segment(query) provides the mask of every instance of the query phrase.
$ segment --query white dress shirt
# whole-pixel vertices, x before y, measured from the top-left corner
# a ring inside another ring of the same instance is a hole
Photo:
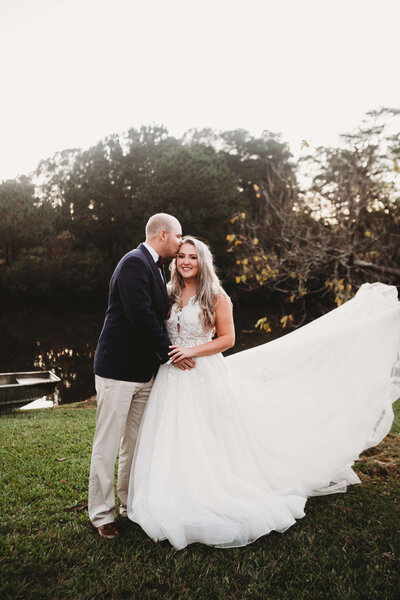
[[[143,244],[150,253],[155,263],[157,263],[159,257],[158,253],[154,250],[155,249],[145,242],[143,242]],[[162,279],[164,282],[165,284],[164,276],[162,270],[163,269],[158,268],[159,271]]]

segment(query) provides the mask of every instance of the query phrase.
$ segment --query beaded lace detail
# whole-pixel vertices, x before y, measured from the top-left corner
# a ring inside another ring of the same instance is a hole
[[[172,307],[170,316],[166,323],[167,332],[172,344],[187,347],[192,347],[212,341],[213,330],[205,328],[201,318],[202,312],[199,304],[195,300],[195,296],[192,296],[186,305],[181,309],[176,303]]]

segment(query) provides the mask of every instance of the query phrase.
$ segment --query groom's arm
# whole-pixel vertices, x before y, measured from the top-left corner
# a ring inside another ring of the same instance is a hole
[[[133,256],[126,260],[122,266],[118,278],[118,287],[122,304],[127,317],[130,322],[137,327],[138,325],[143,330],[153,344],[154,348],[162,363],[167,362],[169,358],[168,354],[171,343],[166,333],[162,327],[156,314],[153,308],[153,301],[151,293],[150,277],[148,270],[141,259]]]

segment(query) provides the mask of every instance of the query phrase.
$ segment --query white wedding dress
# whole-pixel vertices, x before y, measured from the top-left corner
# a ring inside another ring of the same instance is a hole
[[[283,532],[305,515],[306,497],[345,491],[347,485],[361,482],[351,467],[364,449],[379,443],[390,430],[393,419],[392,403],[399,395],[400,308],[395,287],[381,284],[364,284],[352,300],[311,323],[277,340],[224,358],[221,354],[196,358],[196,367],[185,372],[165,363],[160,368],[149,398],[141,426],[132,468],[127,515],[155,540],[168,539],[178,550],[195,541],[221,547],[241,547],[274,530]],[[181,311],[175,305],[166,324],[171,342],[186,347],[211,341],[212,332],[203,328],[199,307],[192,298]]]

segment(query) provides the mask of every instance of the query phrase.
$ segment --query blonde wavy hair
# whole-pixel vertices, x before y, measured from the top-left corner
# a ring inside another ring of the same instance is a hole
[[[194,248],[198,258],[198,270],[196,278],[196,292],[195,299],[199,304],[202,310],[203,325],[207,328],[215,326],[215,310],[220,294],[227,296],[216,274],[212,253],[205,243],[192,236],[185,236],[182,240],[182,244],[187,243],[191,244]],[[168,285],[168,290],[171,306],[176,303],[180,305],[182,290],[185,286],[183,278],[177,270],[175,257],[170,266],[171,279]]]

